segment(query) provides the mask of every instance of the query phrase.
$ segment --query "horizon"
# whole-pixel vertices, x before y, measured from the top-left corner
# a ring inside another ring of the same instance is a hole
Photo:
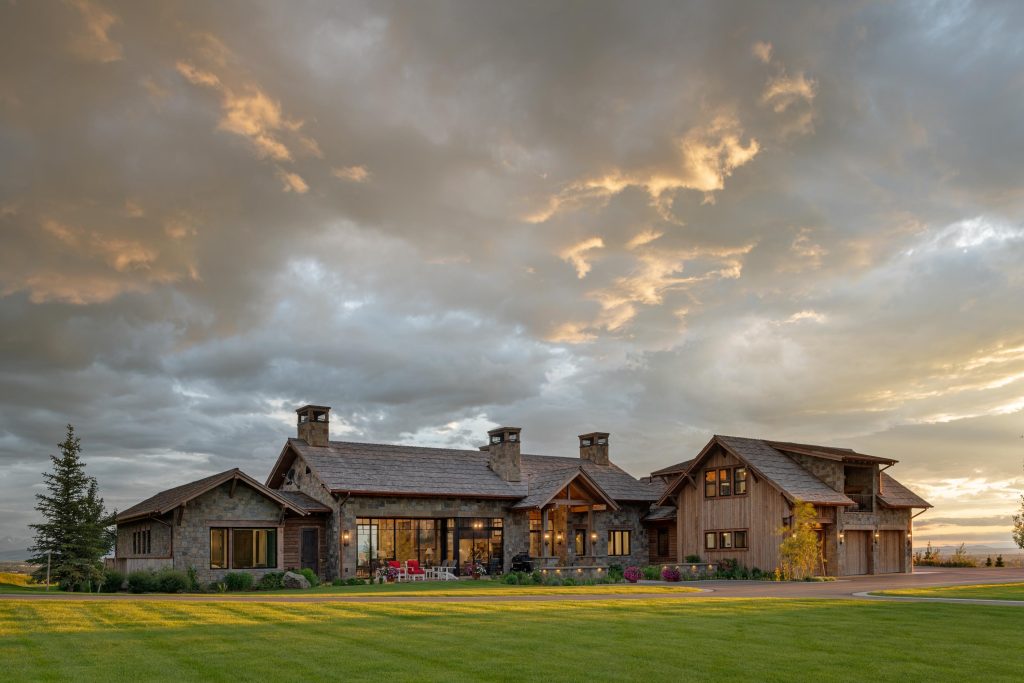
[[[166,6],[102,0],[8,3],[0,8],[0,236],[0,539],[30,539],[36,495],[68,422],[82,439],[83,457],[110,507],[123,509],[157,492],[234,466],[263,481],[304,402],[331,405],[332,439],[475,449],[498,424],[520,424],[530,453],[574,454],[578,433],[609,431],[612,460],[635,477],[690,458],[716,433],[842,447],[898,461],[889,473],[935,506],[914,520],[914,544],[1014,547],[1010,534],[1024,486],[1024,105],[1019,36],[1024,27],[1024,2],[939,3],[935,6],[792,3],[786,9],[745,2],[651,3],[640,13],[628,3],[491,5],[479,4],[184,2]]]

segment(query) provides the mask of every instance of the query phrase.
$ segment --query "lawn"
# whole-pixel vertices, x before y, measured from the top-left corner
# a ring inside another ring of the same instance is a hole
[[[45,591],[45,585],[37,584],[33,583],[30,575],[18,573],[0,572],[0,593],[19,593]]]
[[[130,601],[0,601],[0,655],[6,680],[144,681],[155,680],[267,681],[304,680],[449,681],[736,680],[819,681],[899,680],[905,682],[966,679],[1021,680],[1024,656],[1013,644],[1019,639],[1020,613],[1012,608],[924,603],[886,603],[816,600],[734,600],[697,598],[685,601],[608,599],[594,602],[410,603],[371,604],[208,601],[204,602]]]
[[[1012,600],[1018,601],[1024,600],[1024,583],[1004,583],[1000,584],[984,584],[951,586],[931,588],[918,588],[881,591],[876,594],[906,597],[918,597],[972,599]]]

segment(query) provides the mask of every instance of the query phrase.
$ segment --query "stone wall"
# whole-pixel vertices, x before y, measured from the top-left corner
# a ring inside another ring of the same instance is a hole
[[[268,572],[281,570],[283,559],[283,546],[284,528],[281,522],[281,506],[257,492],[239,480],[235,486],[234,497],[230,496],[231,482],[227,482],[187,503],[182,514],[180,525],[174,525],[174,569],[186,570],[194,566],[199,580],[205,583],[221,579],[229,571],[245,571],[252,574],[256,579]],[[216,526],[240,526],[274,527],[278,529],[277,567],[264,569],[229,570],[210,569],[210,528]]]
[[[843,491],[844,479],[844,463],[793,453],[786,454],[802,467],[820,479],[828,486],[837,491]]]

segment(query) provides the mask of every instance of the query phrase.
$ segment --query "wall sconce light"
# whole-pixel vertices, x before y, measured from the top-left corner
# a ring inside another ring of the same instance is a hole
[[[549,540],[551,536],[552,535],[548,532],[545,532],[544,534],[544,538],[545,540]]]
[[[560,532],[556,534],[556,541],[560,544],[562,543],[563,539],[564,538],[562,533]]]
[[[350,532],[348,531],[344,531],[342,535],[343,544],[345,547],[349,546],[350,540]]]
[[[841,546],[844,542],[845,538],[845,534],[841,531],[838,535],[838,542]]]
[[[591,539],[592,541],[596,541],[598,537],[597,533],[595,532],[593,533],[591,533]]]
[[[879,542],[878,541],[880,538],[880,533],[877,531],[875,531],[874,536],[875,542]]]

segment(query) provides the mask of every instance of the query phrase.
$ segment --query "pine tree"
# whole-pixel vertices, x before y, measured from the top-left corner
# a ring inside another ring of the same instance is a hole
[[[73,426],[68,425],[65,440],[59,444],[60,456],[51,456],[54,471],[42,474],[48,492],[37,494],[36,510],[43,516],[43,522],[30,525],[35,531],[35,543],[31,550],[36,554],[29,561],[41,566],[36,573],[37,580],[45,579],[49,558],[51,581],[58,583],[65,590],[87,590],[102,581],[101,559],[113,546],[113,535],[110,528],[113,523],[113,515],[106,512],[96,480],[85,473],[85,464],[81,459],[81,441],[75,436]]]

